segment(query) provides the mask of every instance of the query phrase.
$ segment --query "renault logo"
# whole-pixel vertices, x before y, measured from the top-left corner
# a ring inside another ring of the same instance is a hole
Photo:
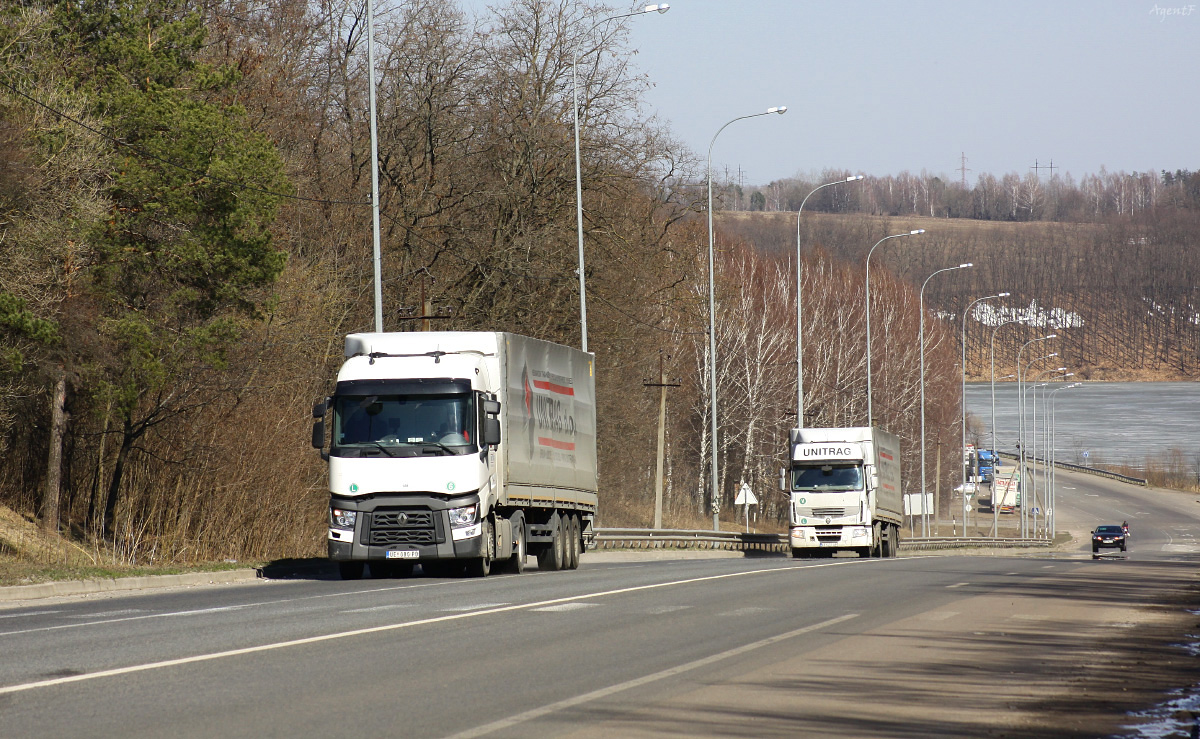
[[[402,525],[407,523],[409,517],[407,513],[401,512],[397,514],[396,521],[398,525]]]
[[[826,517],[825,522],[827,525],[832,523],[830,522],[832,521],[831,517]]]

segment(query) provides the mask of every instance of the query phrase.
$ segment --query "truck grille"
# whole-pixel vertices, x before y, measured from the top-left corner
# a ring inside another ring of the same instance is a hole
[[[398,544],[435,544],[438,539],[434,513],[427,509],[390,509],[384,508],[372,512],[369,517],[365,543],[370,546],[386,546]]]
[[[842,517],[848,515],[845,508],[837,507],[828,507],[824,508],[812,508],[810,516],[816,518],[835,517]]]
[[[815,528],[815,534],[819,542],[836,542],[841,541],[842,535],[842,531],[841,527],[834,527],[830,528],[820,527]]]

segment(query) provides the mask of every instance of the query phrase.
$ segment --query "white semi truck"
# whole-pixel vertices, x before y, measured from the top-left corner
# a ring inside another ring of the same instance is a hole
[[[840,550],[856,551],[860,556],[892,557],[897,554],[902,511],[899,443],[897,437],[881,429],[864,427],[793,429],[790,434],[790,466],[782,471],[781,488],[790,495],[790,527],[789,542],[793,557],[830,556]]]
[[[524,570],[527,553],[536,554],[540,569],[574,569],[591,539],[597,496],[594,356],[572,348],[509,333],[479,332],[354,333],[345,338],[344,360],[332,395],[314,406],[313,445],[328,462],[329,491],[328,557],[337,562],[343,579],[362,578],[365,565],[373,576],[406,576],[419,562],[427,573],[487,575],[495,564],[517,574]],[[330,417],[328,452],[325,447],[327,413]]]

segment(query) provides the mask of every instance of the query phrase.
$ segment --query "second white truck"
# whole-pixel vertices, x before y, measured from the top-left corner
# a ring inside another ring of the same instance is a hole
[[[892,557],[898,552],[902,511],[899,441],[896,436],[878,428],[860,427],[792,429],[790,436],[790,466],[782,471],[781,488],[790,495],[790,527],[789,542],[793,557],[830,556],[841,550],[853,551],[864,557]]]

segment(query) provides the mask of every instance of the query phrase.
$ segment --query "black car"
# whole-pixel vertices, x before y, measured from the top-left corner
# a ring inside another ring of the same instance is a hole
[[[1100,525],[1092,533],[1092,553],[1098,553],[1101,548],[1119,548],[1121,552],[1126,552],[1126,535],[1122,525]]]

